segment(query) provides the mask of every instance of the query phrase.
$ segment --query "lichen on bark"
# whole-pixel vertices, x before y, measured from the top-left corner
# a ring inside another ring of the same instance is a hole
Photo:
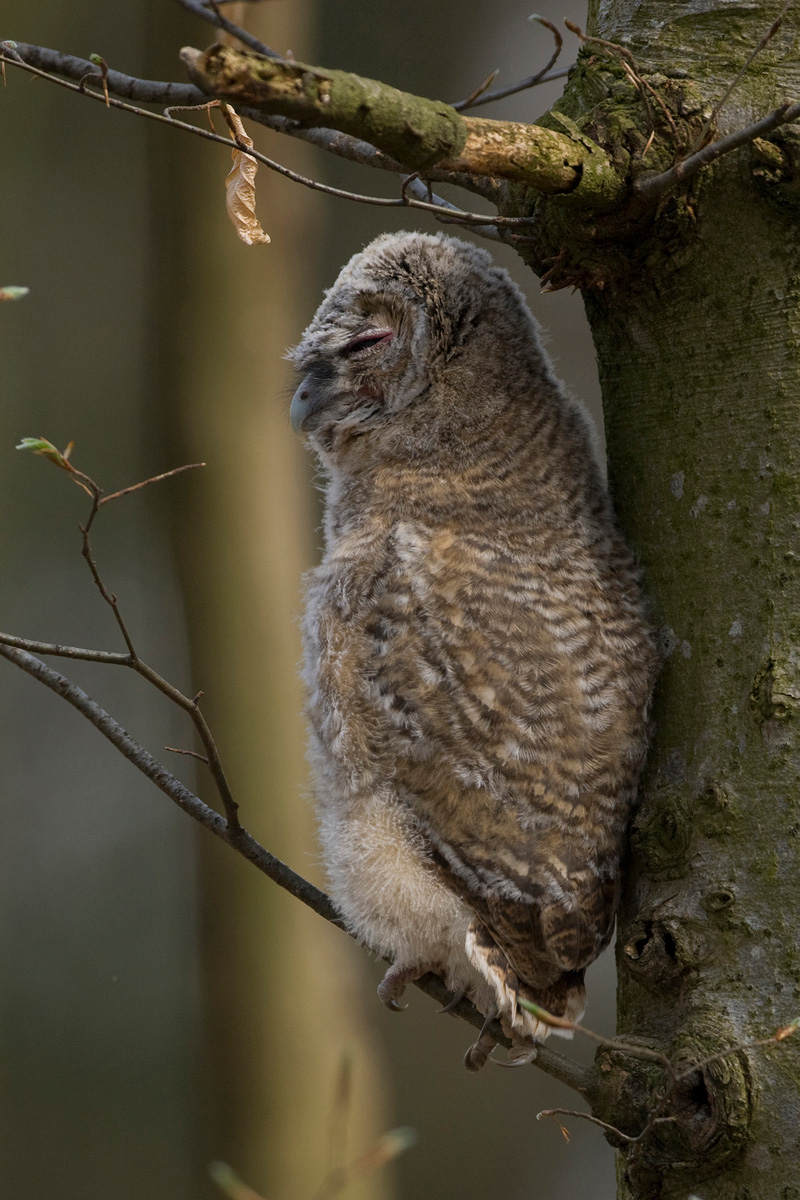
[[[562,128],[465,116],[446,103],[408,94],[383,83],[343,71],[320,68],[293,61],[270,59],[217,44],[203,52],[187,47],[180,54],[192,80],[209,95],[299,121],[302,126],[336,129],[372,144],[411,171],[440,170],[519,182],[541,194],[571,196],[573,203],[601,209],[615,206],[624,192],[625,182],[616,165],[597,144],[573,127]]]

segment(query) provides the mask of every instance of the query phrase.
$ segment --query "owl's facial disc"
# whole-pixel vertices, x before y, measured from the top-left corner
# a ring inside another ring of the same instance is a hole
[[[311,419],[332,405],[334,401],[348,394],[360,400],[379,400],[380,392],[367,377],[370,367],[377,364],[382,352],[394,339],[394,330],[384,327],[370,326],[351,333],[348,338],[336,351],[332,362],[324,361],[314,364],[302,380],[293,397],[290,409],[290,421],[296,433],[311,432]]]

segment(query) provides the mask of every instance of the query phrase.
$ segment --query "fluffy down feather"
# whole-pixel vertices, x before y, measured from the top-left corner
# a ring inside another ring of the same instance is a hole
[[[583,972],[609,941],[614,923],[620,853],[646,743],[646,713],[657,664],[633,559],[616,526],[594,453],[586,414],[556,381],[521,292],[483,250],[453,238],[407,233],[380,237],[345,266],[292,355],[301,377],[291,417],[315,449],[327,479],[324,560],[309,578],[305,624],[305,675],[320,834],[331,894],[357,938],[395,963],[379,990],[394,1007],[406,982],[431,969],[488,1015],[497,1014],[513,1042],[512,1058],[525,1060],[546,1031],[517,1003],[520,995],[574,1020],[584,1009]],[[488,1053],[485,1038],[468,1055],[468,1065],[479,1067]]]

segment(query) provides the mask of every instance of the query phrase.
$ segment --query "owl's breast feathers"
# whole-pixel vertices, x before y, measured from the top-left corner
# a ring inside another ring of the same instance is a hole
[[[325,558],[310,582],[305,625],[305,667],[322,844],[331,890],[353,933],[395,963],[383,986],[389,1001],[410,971],[438,970],[454,990],[465,989],[484,1013],[498,1012],[506,1029],[529,1041],[541,1032],[516,1005],[520,994],[573,1017],[582,1007],[582,972],[611,937],[622,841],[646,744],[647,707],[657,664],[632,557],[619,534],[593,452],[587,417],[556,381],[521,291],[484,251],[455,239],[406,233],[381,237],[345,266],[293,353],[301,378],[294,404],[295,425],[307,435],[327,476]]]
[[[357,794],[387,784],[411,814],[440,876],[476,912],[519,976],[540,999],[594,959],[612,934],[621,841],[644,748],[643,713],[650,687],[653,661],[641,652],[647,640],[630,555],[616,535],[605,531],[605,557],[586,545],[587,536],[543,527],[514,534],[515,516],[508,512],[508,536],[499,524],[489,536],[474,519],[440,526],[423,520],[371,521],[366,513],[356,529],[332,544],[312,582],[307,630],[311,722],[317,736]]]

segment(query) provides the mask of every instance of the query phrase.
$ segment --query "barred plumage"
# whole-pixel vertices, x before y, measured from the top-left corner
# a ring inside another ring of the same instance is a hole
[[[292,404],[293,424],[307,434],[327,476],[324,559],[309,580],[305,626],[305,673],[321,840],[332,896],[358,938],[396,963],[382,984],[382,997],[394,1007],[407,980],[431,969],[500,1021],[513,1040],[512,1057],[523,1060],[546,1030],[516,1003],[520,995],[575,1019],[583,1009],[583,972],[612,936],[622,841],[646,744],[646,713],[657,664],[632,557],[616,527],[582,407],[565,395],[553,374],[520,291],[484,251],[457,239],[408,233],[381,237],[352,259],[324,300],[293,356],[303,377]],[[484,1038],[467,1056],[471,1067],[482,1065],[490,1044]]]

